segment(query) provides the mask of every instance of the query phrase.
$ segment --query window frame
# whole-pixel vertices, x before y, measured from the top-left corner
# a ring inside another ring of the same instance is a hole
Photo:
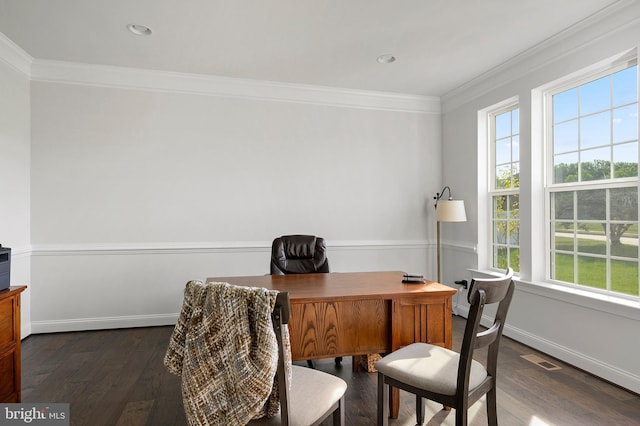
[[[635,187],[636,191],[640,191],[640,173],[635,177],[611,178],[599,180],[582,180],[571,182],[554,183],[554,147],[553,96],[560,93],[576,88],[631,67],[638,65],[637,57],[620,63],[610,63],[595,69],[586,70],[577,76],[565,79],[557,84],[552,83],[546,86],[543,91],[543,114],[542,118],[544,141],[544,163],[543,167],[544,181],[544,204],[545,235],[544,239],[545,259],[545,281],[551,284],[595,294],[635,301],[640,300],[640,252],[638,256],[639,284],[639,295],[633,295],[614,291],[610,289],[611,282],[610,277],[611,271],[608,267],[605,273],[607,277],[606,290],[579,283],[563,281],[551,278],[553,273],[553,262],[552,255],[556,252],[551,234],[552,226],[552,207],[551,198],[554,193],[602,189],[609,191],[614,188],[622,188]],[[637,161],[640,167],[640,133],[635,142],[639,144]],[[610,262],[612,257],[608,247],[605,261]],[[636,98],[636,106],[640,109],[640,99]],[[636,68],[636,78],[638,82],[640,72]],[[640,227],[640,214],[637,222]],[[637,207],[640,211],[640,199]],[[577,223],[579,218],[573,218]],[[609,111],[615,108],[610,106]]]
[[[486,222],[488,230],[486,241],[487,258],[486,259],[487,267],[493,271],[503,271],[495,263],[495,250],[497,245],[495,241],[494,206],[494,198],[502,196],[509,197],[515,195],[520,196],[521,186],[501,189],[496,188],[496,144],[497,140],[496,127],[496,117],[502,114],[518,110],[518,129],[517,133],[513,133],[512,127],[508,137],[513,138],[514,134],[518,134],[518,143],[520,143],[521,130],[520,121],[520,106],[518,98],[511,98],[495,105],[489,108],[484,111],[484,118],[487,128],[487,137],[486,142],[488,159],[487,204],[487,220]],[[507,250],[507,259],[510,259],[510,249],[516,247],[520,250],[521,243],[520,236],[520,215],[518,215],[518,222],[519,238],[517,246],[508,243],[504,246]],[[518,165],[518,173],[520,176],[521,170],[521,151],[519,148],[517,161],[515,161]],[[509,165],[514,165],[513,150],[513,146],[511,146],[510,160]],[[519,275],[521,264],[519,261],[518,270],[513,272],[515,276]],[[511,126],[513,123],[513,118],[511,118]]]

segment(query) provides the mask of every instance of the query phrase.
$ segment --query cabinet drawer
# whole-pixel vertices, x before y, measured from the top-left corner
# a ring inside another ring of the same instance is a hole
[[[16,367],[17,360],[16,359],[17,354],[15,350],[0,355],[0,378],[3,378],[0,381],[0,401],[5,402],[18,402],[18,393],[17,385],[19,382],[16,376],[17,372]]]
[[[12,297],[0,300],[0,351],[7,345],[15,341],[16,340],[15,331],[14,305],[16,299]]]

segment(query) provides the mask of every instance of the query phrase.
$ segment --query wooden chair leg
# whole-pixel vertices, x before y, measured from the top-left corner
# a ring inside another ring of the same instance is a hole
[[[458,426],[467,426],[467,407],[457,407],[455,411],[456,419],[455,425]]]
[[[334,411],[333,416],[333,425],[336,426],[344,426],[345,424],[345,402],[344,395],[339,401],[339,405],[337,409]]]
[[[389,412],[388,397],[389,399],[389,386],[384,383],[384,375],[378,371],[378,379],[377,402],[377,426],[388,426]]]
[[[498,422],[497,421],[497,396],[496,389],[495,387],[489,391],[486,395],[487,414],[488,420],[488,426],[497,426]]]
[[[416,418],[417,426],[421,426],[423,424],[424,420],[424,399],[416,394]]]

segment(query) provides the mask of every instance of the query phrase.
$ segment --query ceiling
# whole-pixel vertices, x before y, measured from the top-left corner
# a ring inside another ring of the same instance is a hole
[[[34,58],[281,82],[421,95],[440,96],[613,4],[615,0],[421,0],[386,1],[376,0],[92,0],[0,0],[0,31]],[[142,24],[152,29],[153,34],[147,37],[131,34],[126,28],[129,23]],[[388,64],[379,64],[375,59],[382,54],[393,54],[398,60]]]

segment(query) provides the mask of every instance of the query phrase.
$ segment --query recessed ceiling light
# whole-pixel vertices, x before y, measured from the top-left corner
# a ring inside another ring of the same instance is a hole
[[[148,27],[143,25],[135,24],[127,24],[127,29],[132,33],[136,35],[144,36],[148,36],[152,34],[152,30]]]
[[[377,61],[378,63],[385,64],[394,62],[397,59],[391,54],[385,54],[378,56]]]

